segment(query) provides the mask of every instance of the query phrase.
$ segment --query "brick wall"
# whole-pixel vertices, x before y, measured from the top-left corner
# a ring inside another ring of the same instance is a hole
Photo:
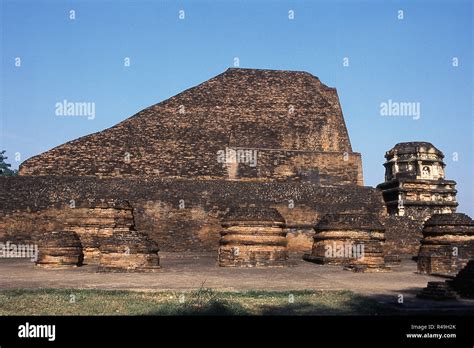
[[[349,211],[370,211],[382,217],[385,213],[381,192],[373,188],[353,185],[329,187],[325,187],[309,182],[253,182],[222,180],[148,179],[126,179],[120,178],[100,179],[92,177],[21,176],[19,177],[0,177],[0,238],[7,239],[17,235],[25,235],[36,233],[37,229],[31,230],[31,225],[46,213],[50,219],[56,216],[62,220],[65,210],[61,208],[73,201],[78,202],[88,199],[128,199],[134,208],[137,229],[147,233],[160,244],[161,250],[173,251],[194,250],[215,250],[218,245],[218,233],[220,229],[220,219],[230,206],[243,206],[251,204],[276,207],[285,219],[289,228],[298,236],[302,231],[310,231],[321,216],[328,212]],[[26,225],[24,232],[17,224],[28,219],[33,223]],[[307,240],[301,248],[307,248]],[[298,250],[297,237],[295,246]]]

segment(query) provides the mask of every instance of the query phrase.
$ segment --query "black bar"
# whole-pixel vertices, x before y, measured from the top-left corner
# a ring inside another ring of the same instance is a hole
[[[0,347],[5,348],[17,345],[31,345],[86,344],[115,345],[119,344],[136,345],[149,343],[161,346],[168,344],[191,344],[195,346],[201,344],[255,344],[259,345],[276,344],[293,345],[340,344],[348,345],[361,344],[394,344],[427,345],[431,346],[440,344],[452,346],[462,345],[472,347],[474,340],[474,323],[473,316],[365,316],[265,317],[201,317],[121,316],[97,317],[73,316],[63,317],[55,316],[43,317],[39,316],[31,317],[17,316],[19,317],[0,317]],[[40,325],[55,325],[55,340],[50,343],[47,338],[18,338],[19,326],[26,323]],[[455,334],[456,338],[407,338],[407,334]],[[419,328],[427,326],[422,332]],[[411,325],[420,327],[415,330]]]

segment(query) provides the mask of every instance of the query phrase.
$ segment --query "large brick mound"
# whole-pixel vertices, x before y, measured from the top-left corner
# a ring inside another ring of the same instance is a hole
[[[219,247],[221,220],[231,207],[258,207],[276,209],[285,221],[288,252],[311,252],[315,233],[314,227],[325,214],[373,214],[385,230],[384,254],[389,262],[399,259],[399,255],[417,255],[420,243],[422,222],[432,214],[454,212],[457,205],[455,182],[444,179],[444,154],[428,142],[399,143],[387,153],[385,182],[374,188],[363,186],[361,155],[353,151],[336,89],[326,86],[316,77],[306,72],[231,68],[207,81],[143,110],[108,129],[73,140],[27,160],[20,167],[20,177],[0,178],[0,241],[29,241],[40,230],[51,231],[74,227],[84,242],[85,260],[97,260],[102,239],[111,237],[117,218],[131,221],[132,215],[137,229],[145,233],[164,251],[217,251]],[[127,200],[131,205],[117,216],[113,208],[101,215],[99,225],[88,215],[101,211],[100,207],[92,210],[76,209],[77,217],[66,206],[86,200]],[[109,241],[112,256],[120,237]]]
[[[25,161],[20,167],[20,175],[57,175],[113,177],[141,177],[145,176],[203,178],[235,178],[274,180],[293,178],[315,180],[327,185],[344,184],[363,184],[360,153],[353,153],[336,89],[325,86],[317,77],[305,72],[232,68],[217,76],[162,102],[151,106],[110,128],[66,143]],[[227,149],[240,150],[257,150],[257,166],[242,160],[238,163],[224,163],[218,160],[218,153]]]

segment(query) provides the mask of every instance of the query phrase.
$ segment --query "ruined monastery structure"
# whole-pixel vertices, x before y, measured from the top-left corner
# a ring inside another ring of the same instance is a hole
[[[378,271],[396,266],[401,257],[419,257],[419,272],[426,273],[444,271],[454,273],[465,267],[472,256],[472,221],[468,216],[455,214],[457,209],[455,181],[446,179],[442,152],[429,142],[414,141],[395,144],[385,155],[385,181],[375,188],[364,186],[361,154],[353,151],[336,89],[326,86],[316,77],[306,72],[231,68],[207,81],[143,110],[108,129],[73,140],[22,162],[18,177],[0,177],[0,240],[32,242],[37,241],[42,253],[37,265],[79,266],[83,264],[96,264],[99,271],[156,271],[160,269],[158,250],[170,252],[215,252],[216,264],[225,267],[262,267],[287,265],[288,253],[302,253],[308,261],[326,264],[337,264],[350,269]],[[329,249],[337,243],[355,246],[352,251],[364,250],[362,258]],[[462,260],[454,259],[445,252],[452,246],[459,247]]]

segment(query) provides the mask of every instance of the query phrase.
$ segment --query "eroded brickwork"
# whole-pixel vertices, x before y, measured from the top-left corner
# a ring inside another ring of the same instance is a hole
[[[434,214],[445,213],[454,213],[457,207],[455,181],[445,179],[445,165],[443,161],[444,154],[429,142],[407,142],[398,144],[386,153],[386,161],[384,165],[386,169],[385,182],[376,186],[382,190],[388,213],[392,215],[406,216],[415,220],[424,221]]]
[[[423,236],[418,257],[418,272],[429,274],[435,273],[446,274],[455,274],[461,270],[474,256],[474,221],[467,215],[460,213],[455,213],[451,214],[436,214],[430,217],[425,223],[423,230]]]
[[[157,244],[153,241],[144,233],[134,230],[127,231],[117,231],[110,237],[104,239],[99,247],[100,254],[99,263],[99,272],[154,272],[160,270],[160,261],[158,253],[159,249]]]
[[[253,207],[247,207],[245,208],[232,208],[222,219],[222,229],[220,233],[221,237],[219,242],[218,259],[219,266],[228,267],[284,266],[288,258],[288,253],[285,226],[285,222],[283,218],[277,210],[273,208]]]
[[[127,179],[101,179],[90,177],[45,177],[21,176],[19,177],[0,177],[0,199],[2,206],[0,213],[0,240],[10,240],[16,236],[29,237],[37,232],[33,226],[43,220],[50,225],[58,224],[55,218],[61,221],[67,221],[64,206],[69,207],[72,201],[123,199],[128,201],[134,209],[133,213],[137,230],[147,233],[160,247],[162,251],[189,251],[217,250],[221,227],[220,220],[230,207],[243,207],[251,205],[276,208],[285,219],[289,233],[289,246],[294,245],[292,250],[307,251],[311,249],[310,236],[306,235],[325,213],[345,211],[360,212],[370,211],[382,218],[386,214],[381,192],[373,188],[352,185],[325,187],[309,182],[254,182],[219,180]]]
[[[346,213],[328,214],[321,218],[315,227],[314,243],[311,254],[305,254],[304,259],[308,261],[323,264],[329,264],[342,265],[350,269],[357,271],[378,271],[387,270],[384,259],[385,255],[384,242],[385,244],[384,228],[378,219],[376,215],[364,213]]]
[[[195,87],[189,89],[169,99],[145,109],[111,128],[66,143],[26,161],[20,166],[20,175],[58,175],[112,177],[138,177],[237,178],[256,180],[274,180],[304,178],[318,180],[327,185],[352,183],[362,185],[362,172],[360,154],[353,153],[336,90],[323,85],[318,78],[306,72],[281,71],[246,69],[231,69]],[[236,163],[237,169],[218,160],[218,153],[228,148],[256,150],[258,158],[255,166],[249,166],[245,163]]]
[[[38,238],[38,251],[39,251],[37,260],[35,261],[37,266],[48,268],[67,267],[73,267],[82,265],[83,258],[82,245],[80,239],[76,233],[69,231],[43,231]]]

